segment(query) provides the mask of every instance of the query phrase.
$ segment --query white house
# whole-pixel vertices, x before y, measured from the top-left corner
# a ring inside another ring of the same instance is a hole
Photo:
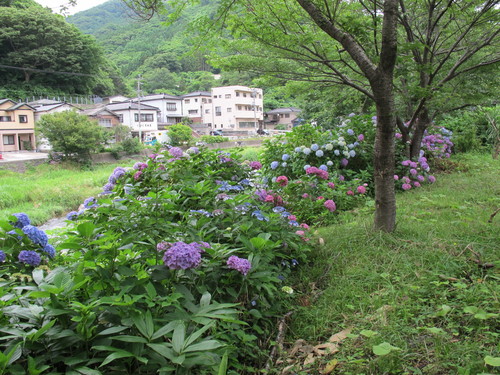
[[[158,125],[162,130],[165,126],[174,124],[179,123],[182,121],[183,114],[182,97],[166,94],[152,94],[140,98],[141,104],[144,104],[158,108],[160,111],[158,114]],[[135,98],[131,100],[136,103],[139,99]]]
[[[259,88],[252,88],[244,86],[227,86],[212,88],[211,92],[212,98],[212,123],[214,129],[222,129],[256,131],[263,120],[263,90]]]
[[[192,120],[193,124],[202,124],[207,126],[211,126],[212,122],[212,96],[210,92],[204,91],[197,91],[182,96],[183,100],[183,113],[184,117],[187,117]]]
[[[122,124],[130,127],[133,136],[139,136],[140,133],[143,139],[150,133],[158,131],[158,115],[160,111],[157,107],[155,107],[141,103],[140,106],[136,103],[130,101],[128,102],[106,104],[107,109],[118,115]],[[140,113],[140,119],[139,116],[139,111]]]
[[[63,102],[59,102],[57,103],[52,104],[40,105],[35,107],[35,123],[44,115],[49,114],[67,111],[70,110],[75,110],[80,113],[81,109],[71,104]]]
[[[292,107],[287,107],[285,108],[277,108],[269,111],[265,113],[265,122],[266,128],[270,129],[274,129],[277,125],[282,125],[288,130],[293,128],[295,122],[299,117],[302,110],[298,108]]]

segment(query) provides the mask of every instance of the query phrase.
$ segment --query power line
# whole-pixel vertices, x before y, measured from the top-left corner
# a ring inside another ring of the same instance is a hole
[[[55,71],[51,70],[46,70],[34,68],[28,68],[12,66],[8,65],[0,64],[0,68],[4,68],[9,69],[25,71],[55,74],[78,76],[99,77],[99,76],[95,74],[91,74],[72,72]],[[110,78],[121,78],[123,77],[109,75]]]

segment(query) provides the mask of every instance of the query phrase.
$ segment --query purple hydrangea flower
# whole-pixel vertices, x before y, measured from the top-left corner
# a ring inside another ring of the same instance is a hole
[[[421,175],[418,175],[417,178],[418,181],[423,182],[425,181],[425,177]]]
[[[41,257],[40,256],[37,252],[33,251],[22,250],[19,254],[18,258],[20,262],[25,263],[32,266],[37,266],[39,265],[41,261]]]
[[[262,164],[260,162],[256,161],[251,161],[249,164],[253,171],[254,170],[260,170],[262,168]]]
[[[410,174],[413,176],[417,175],[418,173],[416,169],[412,168],[411,170],[410,168]]]
[[[104,185],[103,190],[106,193],[110,193],[114,189],[115,185],[116,184],[108,183]]]
[[[342,167],[346,167],[348,164],[348,160],[344,158],[340,161],[342,162],[340,163]]]
[[[192,146],[194,147],[190,147],[187,151],[187,153],[192,154],[198,154],[200,152],[198,147]]]
[[[354,131],[352,129],[348,129],[347,132],[349,135],[354,135]]]
[[[434,176],[430,175],[428,176],[428,180],[430,183],[434,183],[436,180],[436,178]]]
[[[1,250],[0,251],[0,262],[4,262],[6,258],[6,254]]]
[[[148,165],[146,163],[138,162],[134,164],[133,169],[141,171],[147,168]]]
[[[47,245],[48,243],[48,238],[47,234],[43,231],[36,227],[31,225],[28,225],[24,227],[23,226],[22,230],[32,242],[36,243],[42,246],[43,247]]]
[[[173,147],[169,149],[168,153],[174,157],[178,158],[183,156],[183,150],[181,148],[177,147]]]
[[[27,214],[23,213],[15,213],[11,216],[15,216],[17,219],[18,220],[14,223],[11,223],[16,227],[22,229],[24,226],[29,225],[31,223],[29,218]]]
[[[48,244],[41,250],[45,253],[51,258],[55,258],[54,257],[56,253],[55,249],[52,245]]]
[[[402,189],[406,191],[407,190],[411,189],[411,185],[410,184],[406,184],[406,183],[402,185]]]
[[[195,243],[187,244],[183,242],[177,242],[171,245],[171,246],[164,254],[163,260],[165,265],[171,269],[189,269],[197,267],[201,262],[201,245]]]
[[[251,268],[251,264],[249,260],[235,256],[233,255],[228,258],[227,262],[227,266],[232,269],[239,271],[241,273],[246,276]]]
[[[109,183],[113,183],[114,185],[118,179],[126,174],[126,172],[125,168],[121,167],[116,167],[110,176],[108,180]]]

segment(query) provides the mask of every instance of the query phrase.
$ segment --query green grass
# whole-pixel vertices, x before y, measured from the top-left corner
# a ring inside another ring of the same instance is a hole
[[[500,244],[500,213],[488,224],[489,217],[500,205],[500,161],[493,161],[489,155],[463,155],[458,161],[457,170],[450,174],[439,174],[436,184],[397,195],[398,215],[396,232],[390,234],[373,232],[371,226],[373,219],[373,208],[365,208],[344,216],[342,222],[336,225],[319,229],[317,235],[325,240],[325,245],[318,247],[310,262],[298,275],[297,302],[301,306],[293,316],[287,339],[291,345],[296,339],[303,339],[312,344],[324,342],[331,336],[347,327],[353,327],[352,334],[342,342],[338,353],[320,358],[310,367],[299,366],[294,370],[298,374],[316,374],[332,359],[339,360],[334,374],[464,374],[497,373],[499,367],[484,366],[485,356],[500,357],[499,348],[500,327],[498,316],[490,315],[500,312],[499,294]],[[372,347],[386,342],[400,349],[383,356],[375,355]],[[478,258],[483,263],[492,263],[494,268],[482,268],[475,262]],[[484,312],[473,312],[474,308]]]
[[[34,225],[39,225],[54,217],[61,216],[72,210],[77,209],[84,199],[100,192],[114,168],[119,165],[124,166],[131,166],[134,161],[121,161],[114,164],[105,164],[97,165],[91,170],[82,170],[80,167],[68,164],[64,165],[51,165],[45,164],[28,170],[24,173],[19,173],[7,170],[0,170],[0,218],[6,218],[13,213],[22,212],[28,214]]]

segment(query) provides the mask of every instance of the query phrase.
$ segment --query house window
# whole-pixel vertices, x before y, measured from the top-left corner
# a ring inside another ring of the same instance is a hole
[[[188,114],[193,115],[198,114],[198,110],[188,110]]]
[[[243,93],[243,97],[246,97],[247,96],[246,93]]]
[[[198,102],[198,99],[196,98],[193,100],[196,102]]]
[[[207,99],[206,98],[202,98],[202,103],[207,103]]]
[[[185,99],[185,103],[188,104],[190,103],[190,99]]]
[[[122,123],[123,123],[123,114],[119,114],[118,117],[119,115],[119,122]]]
[[[3,144],[6,145],[13,145],[15,144],[14,135],[4,135],[3,138]]]
[[[154,121],[153,116],[153,114],[141,114],[141,121],[147,121],[151,122]],[[133,115],[136,123],[137,122],[139,121],[139,117],[137,113]]]
[[[285,118],[290,118],[290,114],[285,114]]]
[[[240,110],[241,112],[242,108],[241,105],[239,105],[237,106],[238,110]]]
[[[230,99],[231,98],[231,94],[225,94],[225,99]]]
[[[19,115],[19,122],[22,123],[26,123],[28,122],[28,118],[27,115]]]
[[[208,103],[212,103],[212,99],[208,99]]]
[[[228,107],[227,110],[227,112],[232,112],[232,108],[230,107]]]
[[[205,114],[209,114],[210,112],[210,110],[209,109],[205,109]]]
[[[240,92],[236,91],[236,97],[239,97],[240,96]]]
[[[167,103],[166,106],[166,110],[169,111],[174,111],[178,110],[176,108],[176,103]]]
[[[0,122],[10,122],[12,121],[11,116],[0,116]]]
[[[215,107],[216,116],[221,116],[221,107],[219,106],[220,107]]]
[[[111,119],[103,118],[102,118],[98,120],[100,126],[107,127],[112,127],[112,123]]]

